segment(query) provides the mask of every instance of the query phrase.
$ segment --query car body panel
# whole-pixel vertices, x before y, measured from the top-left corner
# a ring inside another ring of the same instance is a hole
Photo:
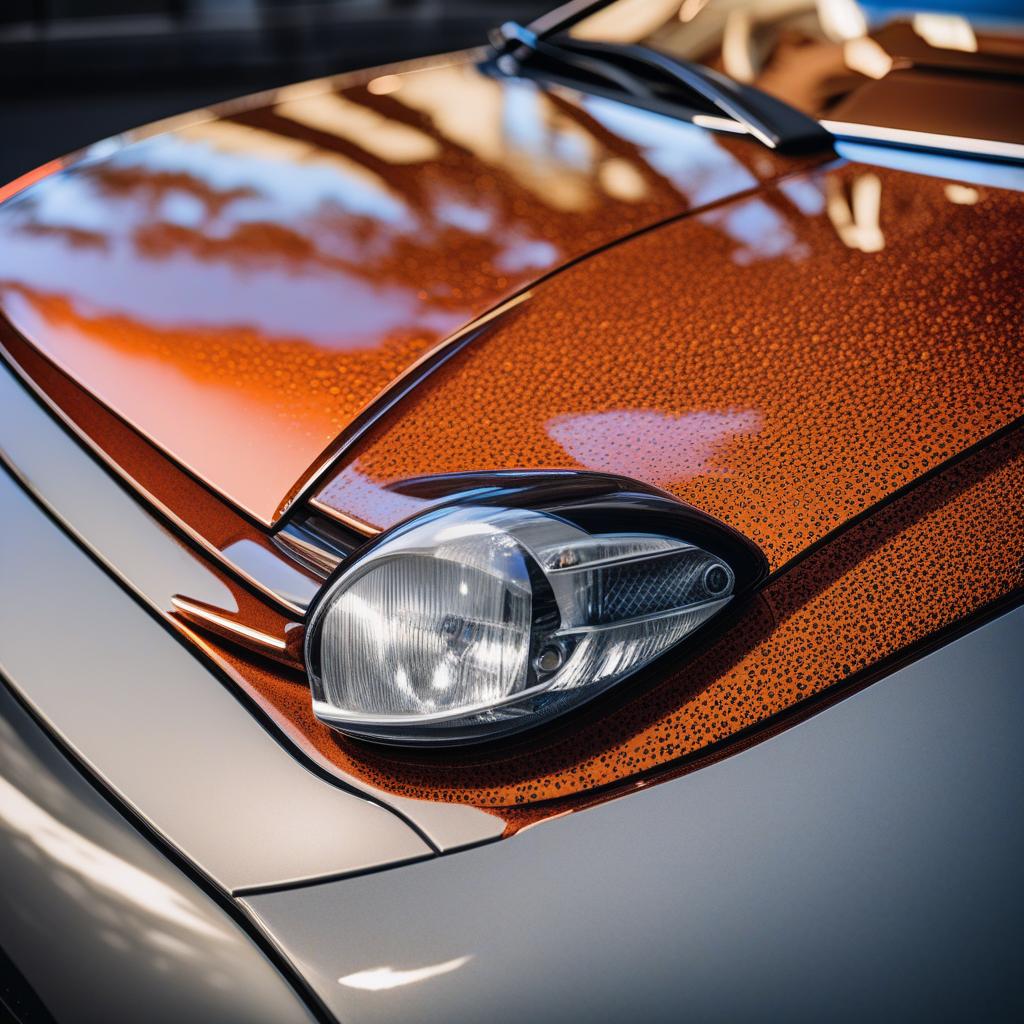
[[[1020,587],[1019,534],[1005,495],[1020,492],[1020,433],[998,437],[1024,414],[1019,294],[1024,275],[1016,226],[1024,201],[1012,174],[982,186],[931,172],[837,161],[813,168],[765,154],[748,140],[723,140],[692,124],[560,89],[541,94],[532,82],[490,79],[473,63],[428,65],[382,81],[369,75],[296,87],[134,136],[35,183],[0,209],[0,228],[16,241],[3,307],[12,324],[40,349],[18,367],[77,428],[134,484],[119,431],[150,446],[139,467],[156,478],[163,440],[135,414],[174,415],[173,391],[130,386],[122,368],[143,365],[190,388],[207,412],[179,418],[190,440],[217,462],[251,453],[245,479],[263,489],[273,457],[251,443],[251,425],[288,435],[275,416],[237,417],[202,383],[210,354],[201,332],[181,346],[136,349],[134,331],[113,331],[99,377],[89,377],[90,345],[73,333],[31,329],[25,273],[65,275],[95,247],[114,246],[123,262],[153,230],[169,244],[122,270],[150,276],[131,301],[144,305],[170,260],[186,259],[196,283],[210,260],[221,260],[249,286],[271,264],[290,288],[368,217],[382,263],[330,257],[331,273],[397,281],[391,246],[411,244],[408,232],[349,209],[328,245],[317,216],[296,221],[328,248],[294,255],[277,232],[251,235],[243,214],[284,217],[308,176],[353,171],[352,137],[382,132],[397,149],[390,196],[432,194],[425,166],[455,161],[451,179],[463,182],[467,161],[520,198],[490,207],[489,244],[501,247],[524,222],[562,242],[557,261],[500,288],[476,288],[481,304],[433,339],[446,354],[404,388],[394,366],[381,385],[392,398],[364,426],[354,405],[331,453],[312,506],[370,533],[430,507],[412,485],[426,477],[494,469],[594,470],[631,476],[695,505],[755,540],[783,578],[684,650],[672,652],[623,695],[629,712],[609,703],[500,752],[409,759],[351,741],[314,719],[303,677],[238,651],[242,636],[284,646],[296,669],[302,601],[271,611],[253,600],[235,560],[242,588],[215,572],[217,595],[144,578],[146,567],[101,530],[85,540],[316,764],[420,823],[429,814],[431,844],[440,850],[510,831],[582,801],[626,791],[638,774],[674,772],[832,687],[853,685]],[[510,114],[489,127],[491,141],[469,140],[444,105],[462,88]],[[83,210],[130,213],[123,237],[82,240],[61,218],[82,185]],[[464,219],[415,243],[438,248],[437,259],[413,261],[418,273],[456,274],[470,223]],[[206,551],[270,549],[271,537],[249,522],[251,537],[232,532],[244,517],[222,501]],[[654,178],[629,200],[606,167],[613,134]],[[174,229],[172,196],[201,186],[224,191],[188,233]],[[266,172],[268,133],[286,140],[261,198],[225,191],[224,174]],[[951,563],[927,554],[949,526],[948,506],[971,523],[952,548],[972,570],[950,586]],[[570,157],[548,136],[528,144],[521,133],[538,119],[578,140],[587,120],[589,162]],[[108,387],[123,387],[139,410],[105,421],[82,410]],[[255,512],[213,471],[181,479],[216,507],[218,490]],[[521,161],[534,144],[553,151],[541,185]],[[192,145],[192,178],[171,175],[160,161]],[[809,642],[827,652],[812,674],[793,674]],[[260,358],[261,387],[279,396],[280,365]],[[612,215],[596,219],[605,243],[583,230],[610,187]],[[870,611],[843,596],[854,587],[885,595]],[[570,178],[588,199],[574,205],[551,187]],[[314,375],[294,384],[304,403],[324,394]],[[56,246],[66,263],[29,260],[37,245]],[[79,380],[44,377],[48,356]],[[238,435],[219,434],[210,418],[230,415]],[[455,308],[448,292],[427,297],[433,310]],[[208,630],[195,617],[205,610],[221,620]],[[274,483],[262,496],[277,503],[287,494]],[[324,155],[331,145],[348,154],[341,163]],[[80,513],[60,513],[78,531]]]
[[[186,472],[169,461],[165,454],[81,387],[5,323],[0,320],[0,342],[12,370],[59,422],[89,451],[144,500],[151,509],[243,583],[248,584],[271,601],[276,610],[294,615],[302,612],[322,584],[321,578],[296,561],[284,559],[268,534]]]
[[[175,594],[232,615],[245,592],[235,589],[123,492],[9,376],[1,447],[28,484],[112,571],[177,629],[197,654],[211,661],[238,690],[254,700],[303,755],[351,786],[409,817],[439,851],[489,839],[588,802],[630,792],[634,779],[688,772],[702,757],[720,756],[722,745],[773,726],[773,719],[833,690],[859,684],[884,672],[888,664],[992,604],[1004,601],[1024,584],[1024,531],[1020,530],[1019,497],[1024,491],[1024,431],[1017,428],[932,476],[846,530],[768,584],[756,600],[739,607],[702,646],[668,654],[640,681],[587,714],[501,749],[411,758],[346,739],[314,718],[303,679],[271,670],[195,629],[175,613]],[[381,863],[396,855],[381,845]]]
[[[0,191],[0,671],[0,862],[12,879],[0,931],[13,961],[63,1019],[133,1019],[122,1007],[146,989],[169,1019],[285,1019],[306,1013],[348,1021],[443,1020],[1018,1019],[1022,761],[1020,742],[1024,507],[1024,171],[1013,112],[1015,48],[1000,55],[960,17],[877,34],[849,3],[740,4],[638,4],[613,4],[638,40],[645,20],[689,56],[795,100],[856,139],[929,142],[935,152],[843,142],[801,158],[778,155],[660,88],[578,91],[513,56],[481,50],[289,87],[140,129],[45,166]],[[314,717],[302,650],[309,606],[370,538],[445,501],[466,501],[488,481],[533,475],[541,505],[569,481],[614,481],[591,521],[614,528],[629,490],[683,502],[749,541],[760,576],[708,625],[587,706],[517,736],[465,748],[409,750],[354,741]],[[221,1014],[220,973],[254,983]],[[904,43],[927,41],[921,61]]]
[[[185,646],[179,644],[57,527],[5,470],[0,470],[0,496],[7,526],[0,539],[4,583],[0,596],[0,668],[21,697],[110,789],[227,892],[357,871],[434,854],[434,849],[402,817],[363,794],[340,788],[297,761]]]
[[[633,779],[689,772],[697,758],[718,755],[723,743],[772,726],[773,719],[837,688],[854,686],[883,672],[891,661],[1024,586],[1024,532],[1019,527],[1019,496],[1024,490],[1024,431],[1016,429],[914,487],[768,583],[757,600],[740,607],[702,649],[670,653],[618,701],[613,696],[593,712],[494,752],[437,754],[413,759],[344,738],[314,718],[303,679],[269,670],[175,615],[175,594],[231,615],[244,595],[159,524],[76,445],[8,375],[0,448],[27,483],[110,569],[179,632],[200,657],[210,660],[238,690],[257,702],[275,726],[322,769],[411,819],[439,851],[486,840],[585,803],[632,791]],[[381,845],[381,863],[396,855]],[[817,651],[813,663],[806,663],[807,650]]]
[[[339,1019],[356,1024],[496,1019],[678,1022],[705,1021],[1018,1020],[1024,1008],[1019,984],[1021,890],[1018,873],[1024,842],[1019,806],[1024,786],[1024,751],[1018,739],[1024,704],[1018,665],[1024,613],[1020,607],[794,728],[685,778],[526,831],[507,841],[381,875],[248,898],[245,902],[303,970]]]
[[[1024,587],[1024,535],[1020,513],[1024,492],[1024,427],[1019,425],[957,459],[838,532],[808,554],[767,578],[753,598],[721,613],[718,623],[671,651],[625,685],[572,715],[509,744],[418,757],[341,738],[333,742],[336,761],[384,790],[425,798],[465,801],[505,815],[511,830],[590,801],[629,792],[637,782],[690,771],[775,728],[780,718],[816,706],[814,701],[883,676],[899,659],[913,656],[969,618],[1014,598]]]
[[[189,681],[171,682],[168,667],[149,680],[139,638],[130,652],[138,660],[121,665],[116,641],[128,625],[110,625],[83,595],[78,616],[93,615],[79,634],[107,644],[103,691],[110,706],[118,708],[119,686],[128,686],[133,702],[148,699],[131,680],[133,667],[163,700],[173,700],[174,718],[129,713],[127,701],[119,716],[83,723],[66,695],[89,701],[93,696],[74,671],[62,671],[37,656],[48,626],[44,596],[54,580],[62,580],[60,533],[5,474],[2,481],[5,511],[11,530],[0,547],[8,589],[0,631],[0,664],[22,667],[16,678],[26,698],[52,715],[51,722],[77,749],[100,751],[111,787],[133,797],[140,812],[159,819],[173,842],[191,849],[197,831],[206,845],[192,850],[204,868],[227,886],[268,884],[311,873],[341,873],[490,840],[504,832],[504,819],[466,805],[412,799],[382,792],[358,775],[345,772],[292,730],[291,719],[298,713],[315,726],[304,679],[293,672],[282,677],[232,644],[196,632],[196,621],[181,616],[181,598],[259,635],[266,644],[289,637],[282,626],[302,627],[273,613],[167,528],[87,454],[5,368],[0,365],[0,473],[4,464],[41,507],[123,586],[177,633],[187,649],[180,650],[127,598],[116,602],[123,620],[139,621],[155,650],[169,644],[175,665]],[[219,766],[219,751],[232,747],[234,761],[217,768],[217,786],[199,761],[190,770],[194,780],[205,778],[211,800],[218,788],[225,803],[238,802],[229,816],[213,809],[217,828],[210,830],[210,810],[187,801],[173,807],[174,794],[156,778],[178,754],[177,732],[196,732],[191,742],[203,745]],[[267,724],[290,735],[305,759],[345,787],[334,795],[307,772],[290,769],[288,749],[260,739],[259,727],[230,698],[211,668],[237,693],[255,699],[270,720]],[[289,793],[284,810],[300,825],[312,813],[330,822],[316,826],[316,842],[302,839],[300,828],[282,833],[283,842],[267,842],[266,828],[275,833],[282,819],[275,794]],[[102,747],[122,741],[108,729],[130,726],[133,746],[113,762]],[[65,555],[82,573],[80,593],[90,593],[88,564],[69,551]],[[246,860],[231,854],[232,844],[252,829]],[[95,567],[93,589],[112,595],[113,584]],[[258,680],[276,682],[277,703],[262,698]],[[413,825],[413,832],[383,812],[389,806]],[[267,791],[245,805],[252,787]],[[242,712],[235,729],[224,717]],[[34,528],[39,544],[24,550]],[[49,551],[43,539],[55,538]],[[169,690],[161,696],[161,678]]]
[[[260,522],[271,523],[331,445],[395,381],[415,372],[420,360],[541,276],[638,229],[752,188],[807,162],[769,155],[746,141],[717,137],[696,126],[609,100],[487,75],[466,55],[375,78],[359,75],[290,87],[97,145],[7,201],[0,210],[0,311],[11,325],[91,392],[204,482]]]
[[[586,470],[620,474],[663,489],[728,524],[758,544],[774,570],[926,473],[1024,415],[1024,334],[1020,304],[1024,275],[1019,226],[1024,214],[1024,170],[1016,189],[984,187],[862,164],[843,163],[794,177],[621,243],[535,286],[529,298],[430,376],[347,455],[337,474],[316,495],[315,506],[385,529],[430,505],[402,484],[426,476],[504,468]]]
[[[247,932],[221,906],[129,824],[73,766],[0,682],[0,865],[5,883],[0,888],[0,945],[52,1018],[30,1015],[17,1020],[76,1022],[143,1020],[171,1024],[185,1020],[279,1024],[316,1019]],[[3,1006],[10,1010],[10,977],[3,976]]]

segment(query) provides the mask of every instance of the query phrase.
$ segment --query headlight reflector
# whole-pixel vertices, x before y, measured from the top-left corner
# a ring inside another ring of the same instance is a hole
[[[534,509],[455,505],[436,510],[395,530],[339,575],[318,600],[307,631],[306,650],[316,716],[348,733],[389,742],[467,742],[505,733],[545,720],[594,696],[640,668],[699,627],[731,599],[737,579],[724,558],[678,538],[651,533],[593,533],[558,515]]]
[[[406,535],[410,547],[375,560],[338,594],[324,616],[322,637],[324,696],[335,707],[375,717],[429,715],[493,703],[527,686],[532,597],[525,551],[506,533],[494,530],[447,540],[430,528]],[[453,525],[439,531],[452,533]]]

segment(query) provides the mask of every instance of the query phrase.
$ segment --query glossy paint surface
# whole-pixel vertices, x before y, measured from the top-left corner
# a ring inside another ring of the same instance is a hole
[[[1024,830],[1018,810],[1024,790],[1024,756],[1019,727],[1024,707],[1019,668],[1024,612],[1019,609],[779,736],[692,775],[579,814],[546,823],[504,842],[384,874],[246,900],[344,1022],[446,1024],[492,1018],[534,1022],[793,1022],[1019,1020],[1024,1010],[1019,974]]]
[[[1024,588],[1024,539],[1020,511],[1024,497],[1024,428],[1017,428],[974,454],[961,459],[843,531],[803,559],[768,580],[755,600],[735,610],[707,640],[672,652],[635,681],[583,713],[514,746],[422,760],[335,739],[341,762],[379,787],[408,795],[495,807],[512,829],[575,807],[597,790],[602,798],[628,791],[631,778],[689,770],[703,758],[729,753],[724,742],[762,737],[780,714],[796,711],[809,699],[878,678],[896,658],[910,656],[924,644],[989,607],[1011,599]]]
[[[192,644],[253,698],[306,755],[411,817],[443,847],[490,837],[480,820],[457,822],[452,813],[488,811],[506,832],[631,790],[641,775],[646,782],[674,775],[729,752],[728,740],[750,741],[777,727],[776,716],[808,707],[808,699],[841,692],[883,675],[894,658],[904,657],[976,613],[1010,598],[1024,587],[1024,535],[1018,514],[1024,495],[1024,436],[1019,429],[937,474],[838,536],[770,583],[756,602],[746,605],[712,644],[668,657],[613,701],[510,747],[420,758],[375,749],[339,737],[312,716],[308,688],[296,677],[274,671],[184,629]],[[167,593],[168,579],[160,579],[127,549],[93,534],[123,576],[149,596]]]
[[[369,78],[363,76],[292,87],[94,147],[69,166],[18,193],[0,208],[0,313],[38,349],[183,466],[259,521],[269,523],[328,446],[378,395],[437,345],[552,269],[643,227],[753,187],[793,167],[745,141],[721,139],[693,125],[592,97],[544,92],[530,82],[490,78],[466,61]]]
[[[183,470],[171,463],[163,452],[109,410],[13,330],[0,321],[0,351],[6,351],[11,364],[28,387],[71,432],[159,513],[242,582],[250,584],[277,607],[265,609],[271,617],[283,610],[294,616],[301,614],[319,588],[321,579],[293,560],[282,557],[265,530],[253,524]],[[0,388],[5,393],[16,386],[5,370]],[[250,604],[257,603],[247,594],[239,599]],[[235,591],[244,590],[234,583]]]
[[[214,1020],[228,1024],[307,1022],[315,1020],[267,958],[227,914],[144,838],[87,782],[0,683],[0,864],[5,882],[0,890],[0,944],[54,1018],[65,1023],[144,1020],[159,1024],[178,1024],[183,1020]],[[11,991],[4,976],[4,1005],[9,1008]],[[17,1020],[51,1020],[28,1014]]]
[[[293,726],[293,705],[309,714],[309,687],[291,659],[301,647],[302,627],[266,606],[164,526],[81,448],[0,365],[0,509],[8,526],[0,545],[7,600],[0,600],[0,666],[7,666],[25,698],[49,714],[56,728],[176,844],[226,885],[271,884],[308,875],[358,870],[489,840],[502,831],[502,821],[468,806],[409,800],[380,790],[328,760]],[[183,650],[131,601],[134,595],[186,644]],[[56,623],[64,623],[58,654],[41,658]],[[252,706],[239,706],[233,698],[245,694],[268,716],[261,723]],[[298,764],[280,732],[287,733],[306,760]],[[270,702],[259,691],[270,684],[282,700]],[[91,564],[62,529],[103,568]],[[309,836],[305,828],[314,818],[319,823]],[[316,766],[326,783],[307,769]]]
[[[807,244],[743,264],[728,259],[738,243],[726,233],[704,254],[705,275],[689,276],[662,301],[663,289],[623,310],[634,286],[620,273],[616,287],[575,287],[565,313],[541,306],[560,345],[530,348],[529,326],[549,291],[607,261],[621,270],[620,255],[673,234],[675,259],[694,253],[689,232],[712,242],[716,227],[693,219],[594,258],[540,287],[513,317],[437,372],[410,401],[396,409],[364,451],[391,460],[409,457],[410,472],[486,464],[476,451],[515,466],[545,427],[545,401],[563,425],[569,413],[587,421],[589,396],[635,399],[635,408],[616,407],[590,447],[602,456],[581,466],[644,475],[756,537],[777,565],[1020,414],[1020,336],[1010,241],[1018,194],[984,186],[849,165],[826,176],[853,189],[868,173],[899,187],[895,219],[881,206],[882,249],[849,249],[858,225],[829,212],[769,220],[780,231],[759,237]],[[304,749],[345,777],[401,798],[491,809],[511,829],[595,798],[628,788],[638,774],[679,771],[716,745],[838,685],[855,684],[891,659],[1021,587],[1022,442],[1018,431],[934,477],[843,533],[776,581],[715,646],[682,669],[658,668],[657,685],[632,692],[628,702],[501,752],[417,762],[343,740],[312,718],[306,686],[192,635],[198,648],[228,671]],[[571,334],[574,323],[591,339],[599,309],[610,309],[631,344],[580,346]],[[798,177],[784,186],[807,202],[835,187]],[[703,345],[685,314],[692,307],[717,311]],[[371,496],[421,500],[367,474]],[[512,331],[520,350],[504,349],[508,370],[493,361]],[[651,261],[647,271],[667,288],[665,262]],[[831,328],[815,341],[808,329],[821,320]],[[665,438],[653,428],[667,421],[680,436]],[[459,417],[442,415],[439,394],[451,402]],[[581,468],[562,445],[562,466]],[[649,391],[639,385],[641,370],[656,383]],[[1001,216],[980,216],[990,200]],[[735,336],[718,321],[743,327]],[[743,281],[762,284],[747,294]]]
[[[625,242],[550,278],[487,334],[439,369],[355,451],[339,474],[317,494],[317,504],[383,528],[427,506],[402,485],[409,478],[493,468],[582,469],[622,474],[662,488],[735,528],[759,545],[775,569],[873,505],[1024,413],[1024,255],[1020,243],[1024,194],[853,163],[806,174]]]
[[[64,432],[45,407],[35,401],[6,367],[0,365],[0,461],[22,486],[66,525],[66,529],[114,568],[119,577],[132,583],[158,612],[179,623],[208,624],[210,619],[182,612],[204,610],[237,629],[231,634],[224,627],[217,632],[243,642],[249,633],[248,648],[297,669],[301,667],[301,624],[298,616],[285,614],[260,598],[195,551],[152,515],[132,494],[120,486]]]
[[[216,598],[159,584],[160,611],[323,768],[412,807],[487,809],[507,831],[631,788],[638,777],[677,773],[814,697],[858,685],[1021,588],[1021,432],[985,443],[1024,414],[1020,192],[1003,182],[845,162],[809,173],[775,162],[745,141],[724,142],[693,126],[562,93],[541,99],[528,83],[496,83],[465,67],[446,67],[371,82],[306,86],[89,157],[65,174],[43,179],[0,209],[5,315],[38,350],[18,361],[58,405],[67,404],[87,434],[102,420],[85,408],[90,390],[130,422],[107,413],[116,441],[105,445],[146,497],[192,512],[219,552],[239,538],[267,545],[267,537],[213,495],[218,489],[259,519],[270,520],[302,475],[372,399],[426,351],[518,289],[521,298],[389,410],[315,497],[320,509],[372,531],[429,507],[414,477],[499,469],[582,469],[623,474],[667,490],[756,540],[780,575],[710,648],[688,650],[589,715],[504,749],[420,761],[346,741],[313,719],[304,679],[196,632],[197,603],[281,639],[290,621],[214,574]],[[370,167],[366,153],[353,154],[351,133],[391,140],[394,195],[433,226],[423,237],[315,192],[326,150]],[[451,96],[414,114],[406,77],[457,76],[456,96],[497,95],[502,143],[489,150],[446,115]],[[287,195],[230,177],[263,167],[268,132],[313,148],[281,162]],[[497,273],[514,226],[526,223],[552,259]],[[391,316],[409,279],[418,282],[413,328],[362,335],[358,316]],[[521,290],[560,263],[651,222],[734,197],[607,249]],[[180,275],[205,303],[178,321],[152,297]],[[337,341],[320,332],[334,304],[274,305],[312,280],[338,300]],[[520,103],[557,126],[521,152],[507,140],[523,125]],[[408,135],[356,117],[348,102],[414,129],[441,149],[436,160]],[[91,259],[137,286],[114,298],[82,270]],[[437,212],[447,182],[490,221]],[[83,237],[73,218],[99,204],[114,233]],[[563,151],[584,123],[589,134],[585,170]],[[647,184],[627,197],[619,159],[629,158]],[[201,219],[181,224],[181,191],[200,196]],[[284,235],[267,226],[294,202],[304,211]],[[160,467],[163,449],[208,482]],[[294,316],[302,343],[267,326]],[[161,145],[198,162],[167,169]],[[258,331],[232,320],[242,305],[263,323]],[[564,179],[587,201],[559,207]],[[378,303],[345,302],[370,280]],[[453,314],[452,323],[427,330],[424,312]],[[141,564],[116,544],[111,569]],[[61,366],[85,386],[52,386]],[[117,432],[146,436],[143,456]],[[784,181],[753,194],[753,186],[786,170]],[[27,277],[51,274],[49,293]]]
[[[0,663],[10,684],[102,783],[226,892],[284,884],[402,862],[436,852],[407,822],[383,805],[317,776],[285,749],[185,645],[180,644],[80,550],[0,466],[0,505],[8,528],[0,537],[0,557],[6,585],[0,591]]]
[[[382,526],[426,507],[407,478],[488,468],[581,468],[623,473],[667,489],[756,539],[776,568],[1021,415],[1019,194],[1010,189],[845,163],[627,241],[548,280],[393,409],[318,499],[343,516],[373,512]],[[500,753],[418,762],[348,742],[314,720],[302,680],[264,668],[192,633],[192,641],[256,700],[302,749],[346,778],[399,798],[491,809],[509,830],[630,784],[639,773],[678,771],[715,745],[836,686],[856,683],[892,658],[1020,588],[1020,438],[1015,434],[872,515],[784,576],[693,669],[661,669],[660,683],[605,718],[599,714]]]

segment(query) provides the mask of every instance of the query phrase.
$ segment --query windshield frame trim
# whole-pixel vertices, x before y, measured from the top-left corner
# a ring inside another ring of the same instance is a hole
[[[819,122],[832,134],[837,141],[844,140],[896,146],[913,149],[932,151],[1020,163],[1024,161],[1024,144],[941,134],[851,122],[823,119]]]

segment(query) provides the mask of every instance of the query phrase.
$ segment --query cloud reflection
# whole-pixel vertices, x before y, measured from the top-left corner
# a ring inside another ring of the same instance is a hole
[[[437,159],[442,155],[442,149],[437,140],[417,129],[382,115],[367,107],[330,92],[288,100],[286,90],[282,90],[274,107],[275,114],[311,128],[352,142],[367,152],[393,164],[419,163]]]
[[[828,216],[840,238],[848,247],[866,253],[880,252],[885,246],[885,237],[880,226],[880,217],[882,186],[879,176],[872,173],[862,173],[854,178],[850,187],[848,201],[842,180],[832,177],[826,179]]]
[[[174,122],[170,129],[98,144],[77,163],[18,194],[0,209],[0,310],[23,335],[103,402],[200,477],[258,518],[270,521],[283,498],[335,437],[400,374],[438,343],[558,265],[653,223],[746,187],[777,169],[762,151],[722,140],[692,125],[613,103],[485,75],[471,64],[452,64],[383,77],[368,86],[315,82]],[[780,228],[748,226],[764,242]]]
[[[700,475],[721,475],[729,472],[724,453],[726,441],[739,435],[756,433],[760,429],[761,417],[757,411],[707,412],[700,411],[674,415],[648,410],[613,410],[555,417],[547,423],[547,433],[578,462],[587,468],[631,477],[638,476],[638,467],[642,467],[642,477],[666,482],[683,480]]]

